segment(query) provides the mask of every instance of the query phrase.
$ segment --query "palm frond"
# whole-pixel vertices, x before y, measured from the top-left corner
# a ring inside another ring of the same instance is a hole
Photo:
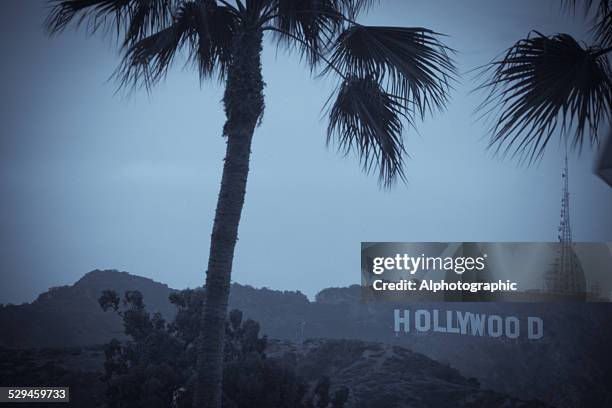
[[[244,8],[245,16],[249,16],[247,17],[253,20],[250,21],[257,21],[264,14],[266,10],[270,9],[271,5],[271,0],[246,0],[244,4]]]
[[[327,137],[328,145],[336,137],[339,149],[346,154],[353,150],[357,153],[364,170],[368,173],[374,169],[378,169],[380,183],[388,188],[397,178],[405,180],[403,162],[405,152],[402,135],[403,125],[402,120],[410,120],[406,113],[400,100],[385,91],[377,81],[371,76],[362,77],[348,76],[338,88],[335,101],[331,103],[332,97],[328,102],[329,125],[327,131]]]
[[[314,68],[334,36],[338,33],[344,22],[343,9],[338,0],[273,0],[272,11],[274,17],[270,24],[276,29],[278,44],[297,48],[306,59],[310,66]]]
[[[607,0],[602,2],[597,13],[592,31],[594,38],[603,47],[612,47],[612,5]]]
[[[128,13],[129,21],[125,34],[124,43],[126,46],[130,45],[154,32],[160,27],[167,25],[171,20],[173,3],[177,3],[170,0],[140,0],[133,1]]]
[[[592,24],[591,33],[593,37],[601,46],[606,47],[612,46],[612,1],[608,0],[584,0],[580,1],[576,0],[562,0],[562,6],[563,8],[572,12],[575,13],[578,8],[582,8],[585,17],[588,17]]]
[[[363,11],[367,11],[372,5],[379,3],[379,0],[337,0],[338,6],[342,13],[354,20],[357,16],[357,15]]]
[[[480,88],[488,89],[488,94],[483,104],[479,107],[484,116],[493,115],[494,119],[490,147],[496,146],[496,152],[508,153],[514,149],[514,155],[530,162],[541,157],[548,142],[557,130],[565,137],[574,128],[573,147],[581,147],[584,143],[585,132],[589,132],[591,144],[596,143],[600,125],[605,118],[609,120],[612,107],[612,87],[609,62],[598,48],[584,48],[569,35],[563,34],[547,37],[539,33],[535,33],[527,38],[519,41],[506,52],[502,58],[489,64],[482,72],[489,77]]]
[[[66,28],[70,23],[74,22],[78,25],[86,23],[89,32],[92,33],[102,28],[113,29],[117,35],[124,34],[125,44],[132,44],[171,22],[171,9],[173,0],[50,0],[51,9],[46,20],[46,26],[49,32],[54,33],[59,32]]]
[[[449,55],[450,49],[437,40],[438,34],[428,29],[422,28],[380,27],[352,25],[339,35],[334,45],[330,59],[332,64],[348,75],[363,77],[371,75],[377,78],[391,93],[414,103],[421,116],[436,109],[441,109],[445,105],[455,72],[454,64]]]
[[[191,42],[190,59],[198,68],[201,80],[209,77],[217,72],[222,79],[227,72],[231,58],[231,49],[237,21],[237,17],[232,8],[224,6],[220,6],[213,2],[207,2],[204,4],[190,3],[192,10],[189,14],[193,14],[195,17],[194,23],[196,27],[190,38]]]
[[[209,77],[217,72],[222,78],[225,74],[230,60],[230,48],[232,40],[234,25],[234,13],[225,6],[218,6],[213,2],[188,1],[181,4],[176,11],[173,23],[169,26],[137,42],[127,49],[121,65],[116,73],[122,86],[130,85],[136,87],[142,84],[148,88],[164,77],[172,64],[178,51],[184,47],[188,54],[188,59],[198,67],[201,79]]]
[[[45,23],[48,30],[52,33],[60,32],[76,19],[78,25],[88,18],[90,25],[90,30],[95,31],[107,18],[112,17],[119,28],[124,21],[127,9],[129,8],[130,0],[50,0],[51,9]]]
[[[611,188],[612,186],[612,131],[608,133],[607,140],[602,148],[598,159],[596,164],[595,171]]]

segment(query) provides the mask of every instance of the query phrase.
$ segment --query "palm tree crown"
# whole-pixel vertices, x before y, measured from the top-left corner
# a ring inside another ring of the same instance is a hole
[[[610,0],[585,0],[585,13],[594,15],[594,23],[591,31],[594,43],[589,46],[580,43],[567,33],[548,36],[534,30],[524,39],[519,40],[497,59],[485,67],[483,72],[487,78],[481,86],[489,92],[480,109],[484,116],[493,116],[490,145],[495,151],[516,156],[521,160],[531,162],[540,158],[550,140],[557,132],[575,148],[580,148],[587,142],[592,145],[599,144],[599,129],[612,118],[612,73],[608,56],[612,49],[612,9]],[[576,5],[576,0],[566,0],[564,4],[573,9]]]
[[[447,100],[454,69],[448,47],[442,44],[437,33],[425,28],[381,27],[361,25],[355,21],[359,13],[373,4],[374,0],[193,0],[55,0],[47,21],[47,28],[53,33],[61,31],[72,22],[85,25],[89,31],[110,30],[120,37],[124,58],[115,74],[122,86],[149,88],[163,78],[181,50],[186,54],[188,63],[196,67],[202,80],[214,78],[225,81],[233,57],[232,42],[238,30],[253,30],[271,34],[277,44],[299,52],[304,62],[313,70],[339,77],[339,84],[328,101],[329,125],[327,131],[328,142],[336,140],[338,148],[345,152],[356,151],[366,172],[377,168],[382,185],[390,186],[395,179],[403,179],[405,148],[401,132],[417,117],[443,107]]]

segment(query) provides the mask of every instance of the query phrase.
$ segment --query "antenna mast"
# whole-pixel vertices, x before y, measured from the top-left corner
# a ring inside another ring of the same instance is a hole
[[[558,238],[559,244],[557,258],[553,267],[547,274],[545,282],[547,291],[557,293],[575,293],[580,292],[580,285],[578,281],[578,268],[576,258],[572,246],[572,237],[570,215],[569,171],[567,152],[566,146],[564,165],[562,173],[563,186],[561,202],[561,206],[560,223],[558,229]]]

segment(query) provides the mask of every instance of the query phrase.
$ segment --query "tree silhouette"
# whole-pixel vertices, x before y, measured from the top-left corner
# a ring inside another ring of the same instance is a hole
[[[224,103],[226,119],[223,131],[227,144],[220,189],[214,221],[206,279],[207,294],[198,353],[198,379],[194,406],[220,407],[224,334],[233,256],[245,193],[253,132],[262,118],[264,103],[261,55],[264,34],[270,34],[277,44],[298,52],[302,60],[312,69],[339,78],[339,84],[328,101],[329,123],[327,130],[328,143],[335,139],[339,150],[356,152],[365,171],[378,170],[381,185],[388,187],[396,180],[404,178],[404,145],[401,132],[418,117],[443,106],[447,99],[450,81],[454,74],[454,65],[448,54],[449,49],[439,41],[438,34],[426,28],[378,27],[362,25],[355,21],[359,13],[378,2],[371,0],[53,0],[46,26],[52,34],[61,31],[72,22],[85,24],[89,32],[103,31],[116,34],[121,39],[123,60],[115,74],[122,86],[150,88],[165,76],[180,50],[185,51],[191,64],[197,68],[201,81],[217,77],[225,84]]]
[[[206,291],[188,289],[170,294],[170,302],[177,307],[177,313],[173,321],[167,323],[158,313],[152,315],[147,312],[142,295],[137,291],[126,291],[122,301],[117,293],[111,290],[104,290],[98,301],[103,310],[112,310],[122,318],[128,340],[122,343],[115,339],[105,346],[105,358],[103,380],[106,386],[106,403],[111,408],[160,408],[164,407],[183,408],[191,406],[194,392],[195,352],[194,344],[202,322],[201,317]],[[297,362],[295,354],[289,352],[270,358],[266,354],[267,336],[260,336],[260,324],[250,319],[244,320],[242,312],[235,309],[230,312],[225,328],[223,395],[223,408],[271,407],[286,408],[343,408],[351,394],[346,386],[337,387],[331,396],[332,384],[327,376],[322,377],[311,387],[297,373]]]
[[[608,57],[612,49],[612,3],[608,0],[584,0],[585,13],[593,18],[591,31],[593,44],[583,45],[568,34],[545,35],[534,30],[524,39],[519,40],[498,59],[487,65],[483,71],[487,78],[480,87],[488,90],[488,94],[480,109],[484,116],[494,116],[490,145],[497,153],[510,154],[522,161],[531,162],[540,158],[553,135],[557,132],[574,148],[581,148],[586,143],[597,145],[599,141],[599,132],[602,126],[610,123],[612,112],[612,74]],[[567,0],[563,3],[572,10],[577,7],[577,0]]]

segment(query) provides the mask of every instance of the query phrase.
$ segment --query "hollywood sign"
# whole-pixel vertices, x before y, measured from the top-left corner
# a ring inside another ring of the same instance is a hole
[[[509,339],[516,339],[522,335],[531,340],[539,340],[543,338],[543,319],[531,316],[523,320],[515,316],[504,316],[449,310],[444,311],[420,309],[413,312],[408,309],[394,309],[394,331],[408,333],[413,331],[418,333],[433,332],[475,336],[486,336],[494,338],[505,337]]]

